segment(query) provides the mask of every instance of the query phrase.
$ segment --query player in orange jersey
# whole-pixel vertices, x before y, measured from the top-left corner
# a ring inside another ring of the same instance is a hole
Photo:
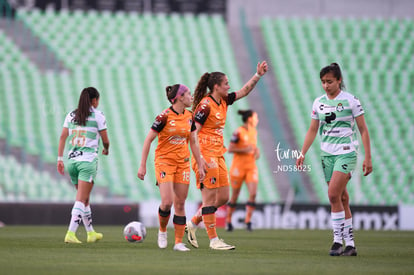
[[[216,209],[228,202],[229,196],[229,185],[227,168],[223,156],[225,149],[223,142],[223,131],[226,119],[228,105],[232,105],[234,101],[238,100],[248,95],[256,85],[262,75],[266,73],[268,69],[266,61],[257,64],[257,71],[253,77],[239,90],[235,92],[227,93],[230,88],[227,76],[223,73],[219,72],[205,73],[200,79],[195,90],[193,108],[201,152],[208,166],[205,181],[197,180],[197,187],[201,190],[202,198],[201,214],[196,214],[187,224],[187,236],[189,241],[194,247],[198,247],[195,233],[198,225],[202,220],[204,222],[210,242],[210,248],[218,250],[230,250],[235,249],[235,246],[224,243],[224,241],[218,238],[216,231]],[[193,168],[197,175],[199,170],[194,163]]]
[[[157,116],[145,140],[142,153],[141,164],[138,171],[138,177],[143,181],[146,173],[146,164],[151,144],[154,139],[158,136],[158,143],[155,153],[155,168],[157,184],[159,188],[161,197],[161,203],[158,212],[160,226],[158,236],[158,246],[161,248],[167,248],[167,226],[170,216],[171,208],[174,203],[175,212],[173,219],[175,231],[175,244],[173,249],[179,251],[189,251],[182,241],[184,235],[186,222],[185,209],[184,207],[188,192],[190,179],[190,155],[188,144],[189,143],[195,159],[200,169],[198,172],[199,180],[203,182],[205,174],[201,157],[196,131],[196,127],[192,117],[192,113],[185,108],[191,106],[193,99],[189,89],[185,85],[179,84],[166,87],[167,98],[173,104]]]
[[[258,180],[258,172],[256,162],[260,155],[257,145],[257,132],[256,127],[259,121],[257,113],[251,110],[239,110],[238,112],[242,117],[243,125],[238,128],[233,134],[228,150],[229,153],[234,153],[234,156],[230,170],[230,178],[232,189],[232,195],[228,204],[228,208],[226,221],[227,231],[233,231],[232,219],[232,215],[236,207],[237,201],[243,181],[246,182],[247,190],[248,188],[249,198],[246,207],[246,211],[245,222],[247,230],[251,231],[251,217],[255,208],[255,203]]]

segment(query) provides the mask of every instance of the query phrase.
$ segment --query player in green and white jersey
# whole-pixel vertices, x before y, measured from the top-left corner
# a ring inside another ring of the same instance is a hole
[[[365,158],[363,164],[364,177],[372,172],[372,166],[370,146],[370,139],[364,116],[364,111],[358,99],[353,95],[342,90],[344,87],[341,70],[338,64],[333,63],[325,67],[320,72],[320,78],[326,94],[319,97],[314,101],[312,110],[311,123],[306,135],[302,149],[302,155],[298,158],[296,165],[300,167],[303,165],[305,155],[312,144],[318,132],[321,138],[322,164],[325,176],[325,179],[328,184],[328,195],[331,207],[331,214],[334,238],[330,253],[331,256],[356,256],[357,252],[355,246],[352,227],[352,216],[349,204],[349,196],[346,186],[356,165],[357,159],[357,151],[358,141],[356,137],[355,121],[359,130],[365,151]],[[343,242],[344,240],[346,248],[342,251]]]
[[[103,113],[96,109],[99,104],[99,93],[94,87],[89,87],[82,90],[79,100],[78,108],[66,116],[59,142],[58,152],[57,167],[58,172],[63,175],[64,171],[63,153],[66,141],[68,145],[68,155],[67,168],[72,182],[75,186],[77,190],[76,200],[72,209],[71,215],[71,219],[67,233],[64,240],[67,243],[81,243],[76,236],[76,232],[79,224],[83,221],[87,234],[87,242],[94,242],[103,238],[103,235],[94,231],[92,224],[92,214],[89,201],[95,178],[97,171],[97,160],[99,144],[99,139],[102,138],[103,148],[102,154],[108,155],[109,143],[105,117]]]

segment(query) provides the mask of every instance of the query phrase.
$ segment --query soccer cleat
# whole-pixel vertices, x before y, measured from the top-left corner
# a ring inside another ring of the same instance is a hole
[[[66,235],[64,239],[64,242],[67,243],[82,243],[76,236],[74,232],[70,231],[67,231]]]
[[[100,240],[103,238],[103,234],[102,233],[98,233],[94,231],[90,231],[92,232],[87,232],[87,241],[88,243],[92,243]]]
[[[210,248],[214,250],[234,250],[235,248],[235,246],[227,244],[221,239],[218,239],[217,237],[217,239],[210,241]]]
[[[330,256],[340,256],[342,253],[342,244],[334,242],[329,253]]]
[[[249,222],[247,223],[246,224],[246,230],[250,232],[254,231],[252,229],[252,224],[253,223]]]
[[[346,247],[341,255],[344,256],[357,256],[357,251],[355,247],[351,246],[346,246]]]
[[[190,251],[190,249],[186,247],[184,243],[177,243],[176,245],[175,243],[173,250],[176,251],[184,251],[182,252]]]
[[[167,237],[167,232],[163,232],[159,231],[158,234],[158,244],[159,248],[163,249],[167,247],[168,242]]]
[[[226,231],[231,232],[232,232],[234,228],[233,227],[232,223],[227,223],[226,226]]]
[[[196,234],[197,226],[193,225],[194,224],[190,221],[189,220],[186,224],[185,230],[187,234],[187,238],[189,243],[195,248],[198,248],[199,246],[197,241]]]

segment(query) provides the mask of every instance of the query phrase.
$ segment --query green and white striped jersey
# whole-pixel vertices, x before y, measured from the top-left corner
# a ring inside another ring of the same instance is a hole
[[[321,148],[323,156],[332,155],[337,155],[349,153],[357,150],[358,144],[358,140],[356,136],[355,122],[355,118],[365,113],[358,98],[347,92],[341,91],[335,99],[329,99],[326,94],[316,98],[313,104],[311,118],[314,119],[319,120],[319,132],[321,139]]]
[[[91,115],[87,119],[85,126],[81,126],[74,123],[73,120],[75,116],[75,112],[70,112],[66,117],[63,126],[64,128],[68,128],[69,132],[68,141],[68,159],[79,161],[86,161],[91,162],[97,157],[99,144],[100,135],[99,131],[106,130],[106,120],[104,114],[100,111],[92,107],[90,108]]]

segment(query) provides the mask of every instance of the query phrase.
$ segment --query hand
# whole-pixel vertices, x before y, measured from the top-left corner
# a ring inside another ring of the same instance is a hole
[[[365,159],[363,163],[363,168],[364,176],[366,176],[370,174],[373,170],[372,163],[371,159]]]
[[[254,156],[256,160],[259,159],[260,155],[260,151],[258,147],[256,147],[254,151]]]
[[[302,166],[304,162],[305,158],[302,154],[296,161],[296,165],[300,171],[302,168]]]
[[[108,155],[109,153],[108,149],[104,148],[103,147],[102,154],[104,155]]]
[[[64,165],[63,161],[58,161],[57,164],[57,171],[62,175],[64,175]]]
[[[261,63],[259,62],[257,66],[257,74],[260,74],[258,75],[263,76],[268,70],[268,66],[266,61],[262,61]]]
[[[139,171],[138,169],[138,173],[137,175],[139,179],[144,180],[144,178],[146,174],[146,167],[144,166],[140,166]]]

